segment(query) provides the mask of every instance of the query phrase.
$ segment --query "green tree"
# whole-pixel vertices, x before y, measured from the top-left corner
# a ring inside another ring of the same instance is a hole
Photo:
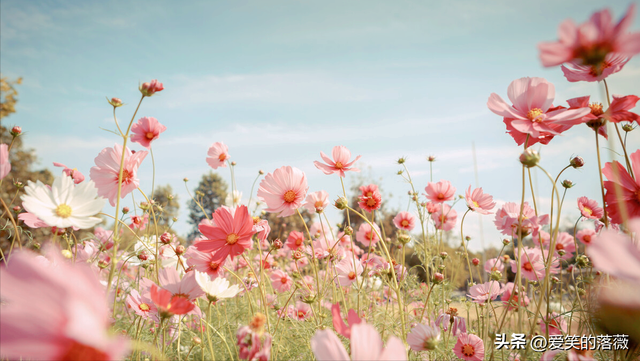
[[[199,233],[198,226],[201,220],[207,218],[202,210],[210,217],[217,208],[224,204],[225,199],[227,195],[227,185],[219,175],[210,171],[208,174],[203,175],[198,186],[194,191],[193,195],[200,205],[200,206],[192,199],[188,202],[189,214],[189,218],[188,223],[192,225],[192,229],[188,237],[189,241],[193,240]]]

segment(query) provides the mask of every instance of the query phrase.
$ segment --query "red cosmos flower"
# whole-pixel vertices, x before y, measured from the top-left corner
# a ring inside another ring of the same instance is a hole
[[[164,90],[163,84],[162,84],[155,79],[150,82],[146,82],[140,85],[139,89],[142,94],[149,97],[154,95],[156,92]]]
[[[610,11],[606,9],[594,13],[588,21],[577,27],[570,18],[561,23],[558,32],[559,41],[542,43],[538,45],[543,66],[548,67],[555,66],[565,63],[569,63],[581,73],[588,71],[590,77],[581,80],[594,81],[603,79],[607,75],[614,73],[622,68],[621,59],[632,57],[640,52],[640,32],[632,33],[628,32],[635,10],[635,4],[631,4],[625,16],[614,26]],[[570,81],[577,81],[573,78],[566,77]],[[566,69],[571,72],[571,68],[563,68]]]
[[[351,155],[350,151],[344,146],[335,146],[332,150],[332,154],[333,160],[329,158],[325,153],[320,152],[322,159],[328,164],[324,164],[314,160],[314,165],[323,172],[328,175],[331,174],[338,173],[340,177],[345,177],[345,171],[352,171],[359,172],[359,169],[355,168],[350,168],[355,162],[361,158],[361,156],[357,156],[353,161],[349,162]]]
[[[359,206],[363,209],[369,212],[373,212],[381,207],[381,195],[378,190],[378,186],[374,184],[369,185],[360,187],[362,194],[359,198]]]
[[[606,120],[616,123],[623,121],[636,122],[637,124],[640,120],[640,116],[628,110],[635,107],[640,97],[634,95],[622,96],[618,96],[614,95],[610,106],[605,112],[601,103],[589,103],[590,96],[576,97],[566,101],[570,105],[570,109],[589,108],[590,112],[580,119],[578,123],[585,123],[593,129],[598,129],[599,134],[607,138],[607,134],[606,127],[603,126]]]
[[[634,180],[624,167],[617,161],[606,163],[602,171],[608,180],[603,183],[607,191],[605,195],[606,207],[607,212],[611,219],[614,223],[621,224],[623,221],[619,208],[622,207],[626,208],[626,212],[628,219],[640,217],[640,149],[629,156],[636,179]],[[616,195],[616,182],[621,187],[621,199],[619,200]],[[617,172],[614,171],[614,165],[617,169]]]
[[[194,309],[195,305],[185,298],[179,296],[175,296],[170,292],[161,288],[154,284],[151,285],[150,295],[151,299],[157,308],[161,318],[168,318],[174,315],[182,315],[187,313]]]
[[[164,132],[167,128],[163,125],[158,122],[156,118],[150,117],[144,117],[139,119],[136,123],[132,125],[131,130],[132,134],[130,138],[132,142],[135,142],[139,144],[148,149],[150,149],[152,141],[159,138],[160,133]]]
[[[215,258],[218,260],[225,260],[229,255],[233,261],[233,258],[241,254],[247,249],[252,249],[252,242],[251,238],[255,232],[253,230],[253,220],[248,211],[247,206],[241,205],[236,208],[235,211],[225,206],[218,208],[211,217],[214,225],[200,224],[198,229],[207,239],[196,243],[195,247],[202,252],[215,252]]]

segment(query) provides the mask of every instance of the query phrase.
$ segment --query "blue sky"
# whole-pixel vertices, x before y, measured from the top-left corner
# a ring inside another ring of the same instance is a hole
[[[36,149],[43,168],[55,161],[76,167],[87,176],[99,151],[121,140],[100,128],[114,129],[111,110],[104,97],[119,97],[128,105],[118,109],[118,119],[128,122],[139,98],[138,83],[155,79],[164,83],[165,91],[144,101],[138,116],[153,116],[169,128],[153,145],[156,162],[156,184],[171,184],[184,205],[177,231],[187,234],[185,176],[194,188],[201,175],[209,171],[205,158],[210,143],[221,141],[229,146],[232,159],[237,162],[237,182],[246,199],[258,169],[268,172],[286,164],[305,170],[311,191],[326,189],[334,199],[341,192],[338,177],[324,175],[312,165],[322,151],[329,153],[334,145],[344,145],[363,158],[357,165],[386,191],[389,208],[405,209],[408,186],[397,174],[397,158],[405,156],[417,189],[423,190],[429,178],[427,155],[435,155],[434,180],[449,179],[461,194],[470,185],[476,185],[473,169],[472,142],[477,150],[479,185],[500,201],[519,201],[520,188],[519,148],[506,133],[501,119],[486,108],[487,99],[493,91],[505,98],[510,81],[525,76],[541,76],[556,85],[556,104],[575,96],[591,95],[593,100],[603,100],[602,90],[597,83],[568,83],[558,67],[545,69],[540,65],[536,43],[555,40],[558,23],[569,17],[580,23],[607,4],[601,1],[483,2],[472,1],[426,2],[413,1],[229,2],[110,1],[106,2],[1,1],[0,6],[0,60],[3,76],[24,78],[16,113],[2,122],[23,126],[26,144]],[[583,194],[600,201],[593,134],[586,126],[579,126],[541,148],[543,166],[555,175],[573,155],[582,155],[588,163],[583,170],[569,170],[565,176],[578,184],[567,195],[566,215],[575,220],[575,199]],[[632,59],[622,72],[608,78],[612,94],[637,94],[640,81],[640,59]],[[490,215],[483,218],[485,244],[497,244],[501,238],[492,228]],[[550,188],[542,173],[536,176],[541,202],[549,204]],[[150,189],[151,165],[149,157],[138,172],[144,189]],[[480,240],[478,218],[469,217],[464,232]],[[631,3],[620,1],[610,6],[616,23]],[[640,143],[639,131],[634,131],[628,141],[634,151]],[[217,170],[228,181],[228,168]],[[640,21],[636,17],[632,29],[638,32]],[[460,214],[466,209],[460,202],[456,207]],[[479,249],[480,242],[472,242],[471,249]],[[337,212],[330,211],[331,218],[338,220]]]

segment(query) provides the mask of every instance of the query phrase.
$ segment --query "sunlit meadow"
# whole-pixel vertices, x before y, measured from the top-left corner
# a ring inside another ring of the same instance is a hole
[[[640,53],[640,31],[634,30],[637,6],[585,9],[559,14],[553,35],[521,42],[534,56],[518,59],[533,73],[503,81],[499,67],[490,67],[500,85],[465,80],[481,102],[462,97],[441,103],[445,109],[429,109],[436,119],[430,122],[406,118],[346,124],[306,112],[304,94],[312,87],[329,88],[313,96],[375,102],[383,91],[336,86],[321,75],[266,74],[248,81],[246,76],[206,77],[199,80],[128,79],[89,103],[102,102],[91,134],[77,134],[82,128],[59,122],[52,131],[44,121],[28,122],[20,114],[36,115],[37,100],[20,109],[23,86],[29,96],[29,67],[16,61],[29,52],[15,44],[29,41],[28,29],[17,24],[31,14],[52,31],[63,31],[53,20],[73,12],[53,8],[56,17],[12,3],[3,7],[3,43],[20,55],[2,55],[23,74],[3,74],[0,158],[0,360],[636,360],[640,359],[640,185],[638,66],[632,58]],[[228,123],[217,121],[211,137],[203,123],[187,119],[165,122],[162,114],[227,99],[270,104],[266,109],[303,107],[295,124],[264,113],[265,121],[242,125],[248,111],[238,106],[225,109]],[[82,102],[62,100],[71,114],[91,108],[84,103],[92,84],[68,84],[84,93]],[[479,128],[465,107],[486,112]],[[450,85],[434,81],[422,86],[448,93]],[[51,170],[36,170],[37,156],[53,162]],[[172,67],[172,61],[149,55],[147,62]],[[418,141],[443,145],[426,153]],[[445,134],[436,124],[450,122],[452,130]],[[253,12],[248,9],[220,9],[232,14]],[[77,13],[87,16],[96,8],[79,7]],[[291,106],[281,96],[304,99]],[[519,67],[506,54],[509,69]],[[506,146],[484,147],[486,140]],[[553,82],[540,76],[542,70],[553,77]],[[146,30],[164,25],[150,22]],[[328,25],[324,34],[335,40]]]

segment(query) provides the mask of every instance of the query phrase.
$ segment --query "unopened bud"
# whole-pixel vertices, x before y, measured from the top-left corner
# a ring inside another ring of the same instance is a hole
[[[344,231],[345,235],[349,236],[353,235],[353,231],[354,231],[352,227],[350,226],[346,226],[344,229]]]
[[[493,271],[490,276],[491,280],[498,281],[502,279],[502,274],[501,272],[496,270],[497,271]]]
[[[551,280],[552,280],[552,283],[556,284],[560,283],[560,279],[559,278],[554,276]]]
[[[163,84],[154,79],[150,82],[147,82],[143,83],[139,86],[139,90],[143,95],[148,97],[154,95],[156,92],[161,91],[164,89]]]
[[[273,248],[277,250],[282,248],[283,246],[283,242],[279,239],[275,239],[272,244]]]
[[[505,246],[509,245],[511,241],[508,239],[503,239],[502,244],[503,242],[504,247]]]
[[[348,200],[342,196],[335,201],[335,207],[341,210],[343,210],[347,208],[348,206]]]
[[[182,245],[178,245],[179,246],[176,246],[175,251],[176,255],[179,255],[177,256],[184,254],[184,253],[186,250],[184,246]]]
[[[190,180],[186,177],[184,178],[183,179],[184,182],[188,182]]]
[[[471,261],[474,266],[478,266],[480,264],[480,260],[477,258],[473,258]]]
[[[143,210],[148,210],[150,205],[149,204],[148,202],[144,201],[140,203],[140,208]]]
[[[398,159],[397,163],[400,164],[404,164],[406,160],[406,158],[402,157]]]
[[[178,218],[177,217],[173,217],[172,220],[173,222],[177,222],[178,220]]]
[[[170,194],[171,195],[168,195],[167,199],[170,201],[174,199],[174,196]]]
[[[258,171],[259,175],[264,175],[265,172],[262,170],[260,170]]]
[[[429,156],[428,156],[427,160],[430,162],[434,162],[436,159],[436,157],[431,155]]]
[[[196,336],[195,335],[192,339],[192,341],[193,343],[198,345],[202,343],[202,342],[201,338],[200,338]]]
[[[446,252],[441,252],[439,256],[444,260],[448,257],[448,253]]]
[[[584,166],[584,160],[582,157],[576,156],[570,160],[570,165],[575,168],[580,168]]]
[[[557,251],[559,252],[558,253],[561,257],[565,255],[566,253],[566,251],[562,249]]]
[[[15,213],[19,213],[21,211],[21,207],[19,206],[14,206],[12,209]]]
[[[403,170],[399,170],[398,172],[397,170],[397,175],[402,175],[403,174]]]
[[[231,166],[234,166],[238,164],[234,161],[232,161],[231,164]]]
[[[303,258],[304,257],[302,253],[298,250],[297,250],[293,252],[292,256],[294,259],[295,260],[299,260]]]
[[[404,245],[405,245],[410,242],[411,238],[411,236],[405,233],[401,233],[397,235],[398,242],[399,242]]]
[[[164,232],[160,237],[160,241],[165,244],[169,244],[171,242],[172,238],[170,233],[166,232]]]
[[[526,167],[529,168],[534,167],[538,164],[540,160],[540,156],[538,152],[534,150],[530,149],[526,149],[520,156],[519,159],[522,164]]]
[[[576,263],[579,267],[583,268],[589,265],[589,258],[585,255],[579,255],[576,259]]]
[[[101,260],[98,262],[98,266],[100,269],[104,269],[108,267],[109,264],[110,263],[105,260]]]
[[[465,236],[465,239],[468,243],[471,239],[471,237],[469,236]]]
[[[16,181],[14,184],[15,187],[20,188],[24,187],[24,183],[23,183],[20,181]]]
[[[440,273],[438,272],[434,274],[433,279],[433,283],[437,283],[436,284],[443,282],[444,278],[444,276]]]
[[[15,126],[11,129],[10,134],[14,137],[15,137],[19,136],[22,132],[22,130],[20,126]]]
[[[573,187],[574,185],[574,183],[572,181],[568,180],[563,180],[562,183],[561,183],[564,188],[568,189]]]
[[[122,212],[124,214],[130,213],[128,212],[130,211],[129,207],[123,207]]]
[[[142,251],[141,253],[137,255],[137,258],[142,261],[147,261],[149,258],[149,256],[147,252],[146,251]]]
[[[107,98],[108,101],[110,105],[111,105],[114,107],[119,107],[123,105],[123,103],[121,99],[114,97],[110,99]]]
[[[442,272],[446,267],[444,264],[440,264],[442,265],[438,265],[438,270]]]
[[[630,124],[624,124],[622,127],[622,128],[625,132],[629,132],[633,130],[634,129],[632,125]]]

